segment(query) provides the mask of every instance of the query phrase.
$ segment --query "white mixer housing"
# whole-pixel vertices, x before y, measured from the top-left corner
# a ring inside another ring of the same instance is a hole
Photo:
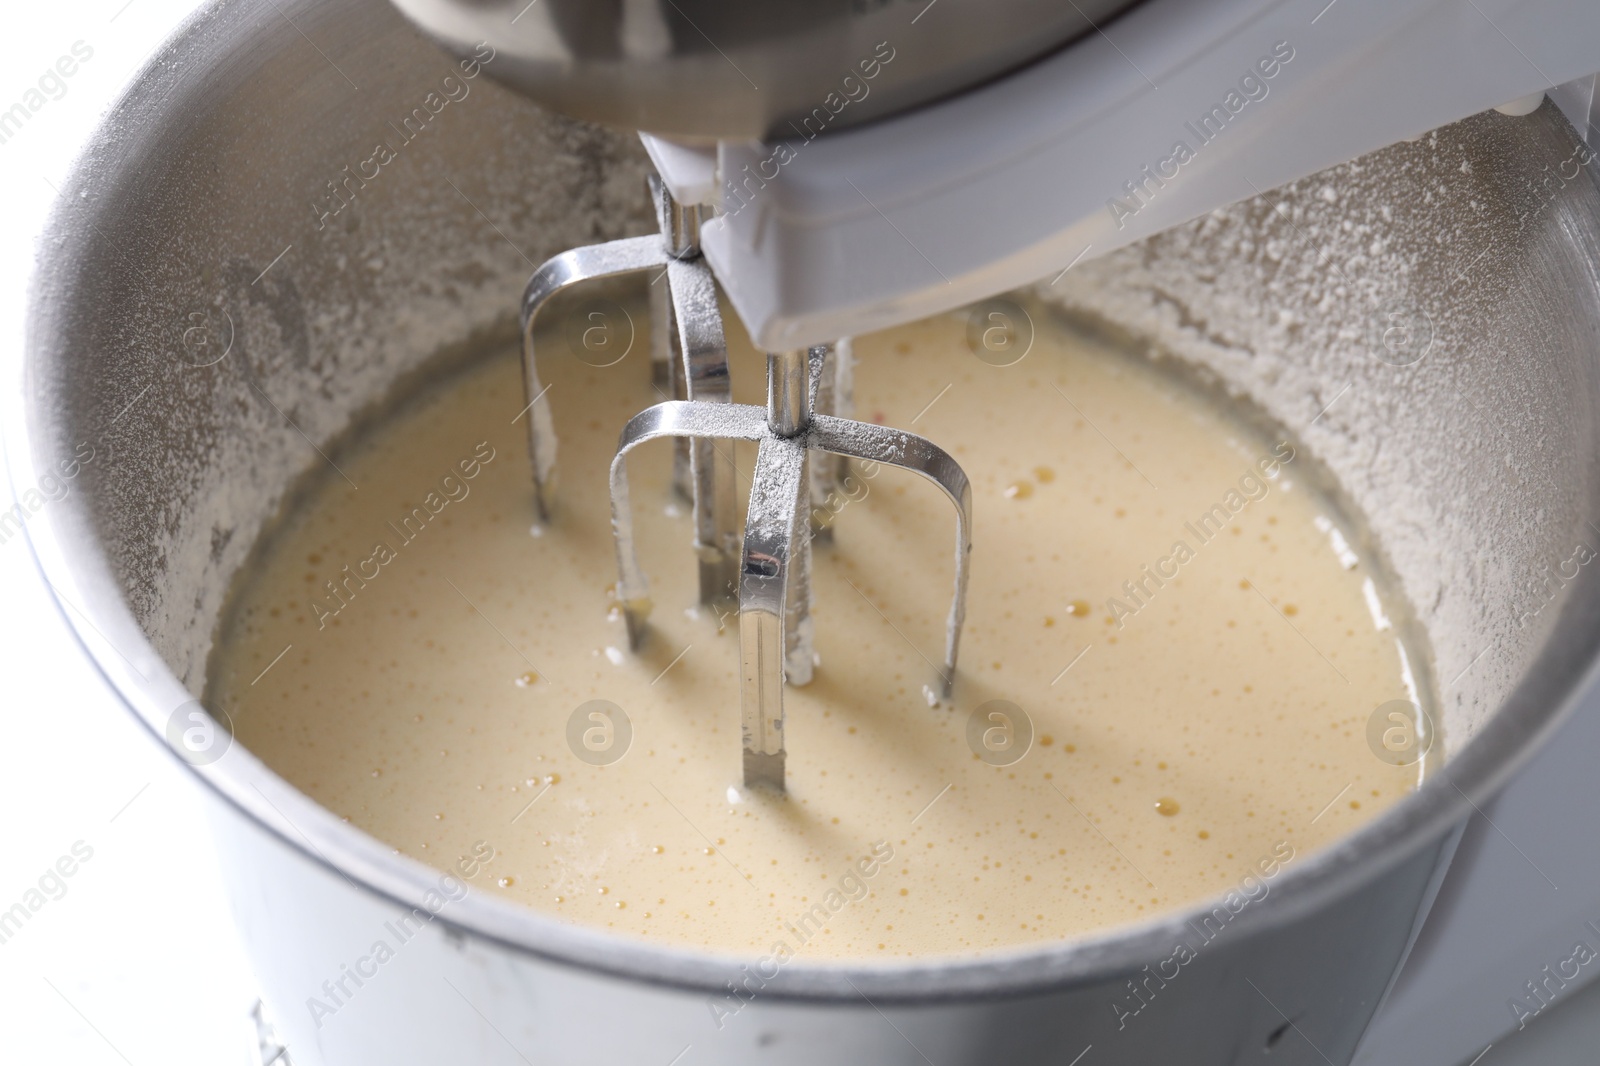
[[[823,98],[794,141],[689,148],[645,136],[653,160],[680,202],[713,204],[720,216],[704,228],[705,253],[754,340],[769,349],[792,348],[897,325],[1062,273],[1084,258],[1100,255],[1221,207],[1491,107],[1532,109],[1549,89],[1578,129],[1589,129],[1594,71],[1600,70],[1600,6],[1554,0],[1214,0],[1150,0],[1094,35],[1011,76],[935,105],[859,128],[827,133],[827,121],[872,90],[867,72],[916,46],[916,23],[841,74],[841,91]]]

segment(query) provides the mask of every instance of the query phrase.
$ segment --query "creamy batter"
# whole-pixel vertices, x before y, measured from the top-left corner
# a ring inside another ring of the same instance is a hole
[[[443,868],[492,847],[480,886],[566,920],[653,940],[734,952],[766,952],[779,942],[810,958],[961,954],[1083,934],[1264,881],[1373,816],[1415,786],[1419,767],[1387,765],[1368,748],[1367,721],[1380,704],[1417,695],[1369,566],[1350,551],[1335,514],[1302,484],[1306,459],[1285,442],[1258,438],[1152,371],[1044,323],[1024,361],[995,368],[967,351],[963,319],[949,316],[857,340],[857,416],[921,432],[953,453],[973,481],[975,516],[970,605],[953,699],[935,697],[950,579],[953,512],[934,487],[894,468],[858,469],[835,509],[833,541],[815,546],[816,680],[787,692],[788,797],[739,790],[738,619],[698,607],[689,507],[670,490],[671,444],[646,445],[630,461],[642,552],[655,603],[648,644],[631,654],[617,606],[605,474],[623,422],[656,399],[643,344],[615,367],[592,368],[554,342],[541,366],[560,432],[559,514],[535,524],[518,364],[510,354],[469,369],[337,458],[241,584],[214,666],[209,702],[228,711],[241,742],[311,797],[402,852]],[[1032,748],[1009,767],[982,762],[967,743],[969,712],[989,700],[1009,700],[1032,718]],[[632,720],[632,747],[614,765],[589,765],[568,747],[568,716],[595,698],[620,705]],[[764,365],[741,339],[732,337],[736,400],[764,403]],[[743,492],[754,448],[738,446]]]

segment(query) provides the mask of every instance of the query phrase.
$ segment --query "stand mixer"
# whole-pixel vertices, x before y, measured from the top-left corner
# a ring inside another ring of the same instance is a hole
[[[757,344],[774,350],[823,342],[913,320],[1045,278],[1212,210],[1488,108],[1532,109],[1549,89],[1580,132],[1590,129],[1600,14],[1559,0],[1525,4],[1407,0],[1401,3],[1145,2],[1051,5],[1015,0],[997,6],[785,3],[754,25],[739,6],[713,3],[588,4],[395,0],[399,8],[447,49],[462,54],[488,39],[506,60],[490,73],[557,111],[639,130],[666,186],[679,201],[717,210],[703,230],[704,254]]]
[[[500,58],[491,75],[557,111],[640,131],[660,177],[650,179],[662,235],[573,250],[543,264],[530,282],[521,307],[529,441],[540,516],[551,515],[556,441],[550,402],[538,376],[533,323],[551,294],[585,280],[651,269],[656,364],[667,363],[675,397],[639,415],[625,427],[610,481],[621,599],[633,648],[643,639],[649,592],[634,551],[624,455],[637,444],[664,436],[692,439],[678,484],[692,500],[702,602],[739,601],[745,784],[783,788],[782,686],[811,681],[810,542],[801,522],[833,485],[810,474],[812,451],[909,466],[939,484],[957,508],[955,583],[939,689],[947,698],[954,678],[971,548],[971,493],[956,461],[927,439],[811,410],[825,383],[849,375],[850,335],[933,315],[1051,275],[1205,212],[1488,107],[1528,114],[1563,81],[1579,128],[1587,127],[1600,51],[1600,14],[1566,12],[1555,2],[1515,12],[1519,25],[1540,27],[1544,62],[1463,62],[1509,41],[1489,12],[1426,0],[1334,12],[1336,0],[1311,16],[1278,0],[1188,6],[1108,0],[1064,13],[1032,0],[907,14],[898,4],[784,4],[756,19],[742,6],[714,2],[595,5],[578,0],[539,3],[393,0],[446,49],[465,57],[487,40]],[[769,349],[767,412],[732,406],[715,282],[719,281],[757,343]],[[732,514],[733,464],[716,439],[761,440],[741,557]],[[1424,76],[1396,42],[1421,41],[1447,60]],[[1119,44],[1100,27],[1116,18]]]
[[[554,208],[504,228],[540,262],[522,306],[529,431],[543,521],[562,521],[554,448],[530,328],[548,292],[600,274],[646,270],[654,305],[654,375],[664,403],[637,416],[624,443],[691,428],[678,482],[692,500],[702,602],[738,599],[745,631],[747,780],[781,782],[780,680],[800,682],[806,669],[803,517],[844,473],[810,446],[922,467],[958,505],[958,565],[967,544],[961,472],[907,433],[850,422],[850,337],[1032,282],[1075,300],[1137,294],[1213,345],[1204,363],[1327,451],[1335,433],[1393,444],[1454,505],[1501,470],[1556,465],[1561,485],[1590,483],[1593,193],[1565,122],[1547,105],[1523,120],[1483,114],[1440,136],[1503,231],[1535,243],[1520,259],[1534,299],[1452,303],[1437,332],[1478,330],[1524,361],[1411,392],[1453,432],[1481,402],[1535,379],[1543,403],[1517,411],[1557,458],[1509,426],[1486,457],[1437,431],[1357,407],[1392,378],[1358,378],[1375,360],[1321,362],[1347,373],[1324,392],[1279,386],[1315,354],[1294,345],[1257,379],[1239,369],[1280,339],[1259,315],[1270,289],[1226,267],[1277,240],[1298,270],[1334,274],[1354,238],[1319,212],[1319,192],[1283,183],[1392,143],[1364,164],[1407,197],[1385,239],[1429,242],[1466,202],[1433,200],[1444,170],[1427,168],[1430,145],[1394,143],[1492,106],[1525,113],[1549,90],[1578,131],[1589,129],[1600,15],[1555,4],[1309,4],[1070,4],[1071,13],[918,4],[842,5],[819,24],[775,7],[734,33],[697,5],[539,3],[406,9],[448,43],[495,42],[490,75],[530,87],[569,112],[640,130],[661,185],[649,196],[657,232],[640,238],[638,145],[486,93],[439,124],[441,142],[483,166],[494,194],[537,188]],[[1167,953],[1181,915],[1092,940],[993,958],[887,968],[796,965],[726,1033],[709,1034],[704,1001],[739,976],[737,961],[656,950],[551,923],[474,892],[406,950],[416,980],[396,968],[329,1032],[310,1029],[296,997],[371,945],[366,930],[420,899],[439,875],[355,833],[240,750],[197,772],[214,792],[232,896],[268,1001],[299,1062],[519,1060],[511,1039],[567,1061],[919,1063],[910,1040],[940,1061],[1146,1061],[1180,1052],[1196,1061],[1389,1062],[1423,1031],[1438,1062],[1465,1061],[1512,1024],[1503,1001],[1571,947],[1585,881],[1535,847],[1491,796],[1580,699],[1597,647],[1582,574],[1557,629],[1515,644],[1489,622],[1452,631],[1440,673],[1474,727],[1441,776],[1377,825],[1298,866],[1134,1030],[1118,1034],[1110,1008],[1142,965]],[[248,544],[305,465],[307,440],[331,442],[445,342],[513,307],[498,274],[477,293],[440,295],[435,276],[472,277],[467,247],[487,232],[464,192],[433,216],[401,199],[397,179],[363,187],[363,207],[312,239],[299,189],[320,189],[435,58],[375,2],[222,4],[189,26],[141,79],[64,196],[33,304],[26,410],[8,419],[7,460],[23,485],[78,440],[117,436],[117,453],[28,530],[50,582],[80,613],[86,650],[155,735],[198,688],[216,607]],[[149,381],[125,372],[124,353],[153,347],[149,308],[186,310],[224,286],[241,316],[235,360]],[[1517,515],[1523,533],[1492,540],[1439,525],[1429,544],[1442,567],[1491,550],[1531,569],[1588,499],[1508,491],[1473,510]],[[768,407],[733,411],[722,367],[717,285],[770,358]],[[1301,321],[1364,335],[1397,290],[1386,277],[1289,306]],[[1504,940],[1444,1037],[1438,988],[1469,970],[1448,945],[1487,914]],[[760,438],[775,475],[740,537],[723,455],[727,437]],[[240,161],[237,131],[270,103],[304,142],[269,161],[286,196],[261,197],[263,156]],[[1524,849],[1566,890],[1507,915],[1473,901],[1473,884],[1505,889]],[[1499,237],[1470,233],[1428,263],[1430,293],[1496,264]],[[1424,523],[1440,513],[1383,491],[1384,463],[1341,465],[1359,505]],[[625,470],[613,464],[622,598],[642,639],[646,590],[629,569]],[[380,286],[347,292],[343,256],[377,247],[352,217],[399,245]],[[618,179],[575,210],[551,159],[565,152]],[[231,377],[243,365],[294,419],[292,431]],[[347,91],[335,62],[362,85],[340,110],[285,85]],[[1202,234],[1176,224],[1261,193]],[[1557,756],[1555,781],[1583,781],[1576,740]],[[420,338],[406,336],[431,313],[451,320]],[[1523,197],[1522,160],[1548,188]],[[482,1015],[439,992],[442,973]],[[171,248],[206,248],[192,273]],[[1390,1041],[1351,1059],[1364,1032]],[[108,280],[94,263],[136,266]],[[440,996],[461,1016],[438,1022]]]
[[[812,394],[833,360],[849,363],[849,336],[948,310],[1073,267],[1209,211],[1492,106],[1513,117],[1533,112],[1548,92],[1591,144],[1600,132],[1600,12],[1557,2],[1512,7],[1436,2],[1295,5],[1269,0],[1185,5],[1111,0],[1058,11],[1024,0],[983,7],[785,4],[759,26],[737,4],[652,2],[601,7],[574,2],[464,4],[454,0],[393,0],[443,47],[462,54],[483,39],[510,57],[493,75],[545,105],[590,120],[638,130],[658,172],[664,249],[676,264],[701,252],[680,220],[705,218],[703,287],[713,272],[757,343],[771,348],[766,438],[775,447],[806,424],[800,345],[812,345]],[[796,536],[807,498],[803,449],[780,476],[764,442],[751,502],[739,590],[746,784],[783,785],[781,684],[809,681],[809,538]],[[644,583],[631,549],[623,456],[632,445],[663,433],[737,435],[716,412],[677,402],[650,409],[628,424],[613,472],[613,509],[630,639],[639,643]],[[725,575],[734,536],[725,519],[731,471],[701,439],[691,452],[703,600]],[[964,474],[940,452],[941,484],[958,508],[956,580],[942,681],[947,696],[956,664],[971,519]],[[677,395],[696,401],[689,311],[679,293],[687,267],[668,268],[683,368]],[[529,403],[549,419],[533,368],[531,325],[537,274],[523,312]],[[1388,310],[1382,344],[1413,345],[1411,315]],[[701,335],[721,337],[714,299],[700,295]],[[553,434],[530,425],[536,467]],[[658,298],[654,333],[671,334],[674,320]],[[1390,1035],[1406,1031],[1404,1007],[1385,1020]],[[746,440],[763,433],[758,411],[746,413]],[[929,456],[932,444],[906,433],[902,439]]]

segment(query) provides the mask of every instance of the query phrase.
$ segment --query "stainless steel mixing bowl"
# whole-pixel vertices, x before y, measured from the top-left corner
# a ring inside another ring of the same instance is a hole
[[[1289,432],[1342,486],[1428,635],[1450,759],[1423,789],[1341,843],[1297,862],[1132,1023],[1120,1028],[1115,1008],[1142,967],[1165,958],[1202,906],[1094,937],[969,959],[835,966],[797,960],[721,1029],[706,1006],[749,961],[637,943],[561,923],[477,891],[443,908],[335,1018],[314,1019],[305,1004],[403,910],[421,907],[440,877],[320,809],[239,746],[193,770],[208,786],[235,911],[268,1004],[301,1066],[462,1062],[870,1064],[1067,1063],[1092,1043],[1094,1063],[1222,1063],[1347,1061],[1407,947],[1455,830],[1586,688],[1600,638],[1592,567],[1546,604],[1531,589],[1580,539],[1594,544],[1600,340],[1600,197],[1573,132],[1550,106],[1523,120],[1488,114],[1294,185],[1074,271],[1036,296],[1210,380]],[[201,684],[228,584],[301,476],[385,401],[449,361],[514,338],[518,293],[534,265],[569,246],[650,230],[641,189],[646,163],[636,141],[548,114],[443,58],[380,0],[220,0],[197,14],[139,74],[64,187],[33,283],[23,413],[7,420],[7,462],[18,487],[33,486],[88,444],[67,496],[29,516],[27,533],[87,652],[159,744]]]

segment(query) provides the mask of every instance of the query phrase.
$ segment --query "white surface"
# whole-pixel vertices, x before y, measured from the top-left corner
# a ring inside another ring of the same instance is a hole
[[[717,169],[715,149],[705,147],[681,145],[646,134],[641,134],[641,140],[660,176],[678,202],[685,205],[706,204],[714,206],[719,202],[716,177]]]
[[[243,1062],[242,1026],[253,995],[214,868],[195,785],[144,735],[87,666],[32,567],[26,544],[14,537],[0,545],[0,675],[5,678],[4,743],[0,743],[0,808],[6,812],[4,846],[0,851],[0,912],[19,902],[50,866],[82,840],[94,853],[16,935],[0,945],[0,1063],[175,1065]],[[22,6],[10,13],[0,52],[0,111],[21,99],[42,73],[81,39],[95,53],[16,135],[0,145],[0,188],[7,217],[0,253],[0,388],[20,389],[21,317],[36,234],[75,149],[150,51],[195,4],[195,0],[98,0],[92,3]],[[1590,989],[1547,1011],[1524,1035],[1496,1043],[1479,1066],[1578,1062],[1600,1027],[1600,992]],[[1564,814],[1510,799],[1489,809],[1498,826],[1535,851],[1538,825]],[[1542,883],[1526,866],[1506,861],[1506,909],[1539,908]],[[1558,882],[1566,876],[1559,856],[1533,855]],[[1505,844],[1479,820],[1475,829],[1487,853]],[[1592,788],[1592,775],[1578,771],[1561,775],[1575,788]],[[1483,924],[1492,924],[1496,900],[1484,896]],[[1527,976],[1513,965],[1504,997]],[[1450,965],[1465,966],[1469,951],[1450,955]]]
[[[1572,826],[1594,826],[1599,806],[1591,767],[1600,745],[1600,693],[1591,691],[1574,715],[1500,794],[1470,819],[1440,892],[1383,1008],[1356,1057],[1356,1066],[1388,1066],[1393,1063],[1445,1064],[1468,1061],[1491,1044],[1480,1066],[1594,1061],[1592,1036],[1600,1027],[1600,994],[1594,982],[1600,960],[1569,968],[1579,976],[1559,988],[1552,983],[1549,1007],[1527,993],[1525,982],[1546,980],[1545,970],[1570,959],[1579,941],[1600,952],[1600,854],[1591,846],[1573,847]],[[1522,1001],[1532,1014],[1519,1035],[1512,998]],[[1564,1047],[1572,1054],[1566,1059],[1548,1057]]]

